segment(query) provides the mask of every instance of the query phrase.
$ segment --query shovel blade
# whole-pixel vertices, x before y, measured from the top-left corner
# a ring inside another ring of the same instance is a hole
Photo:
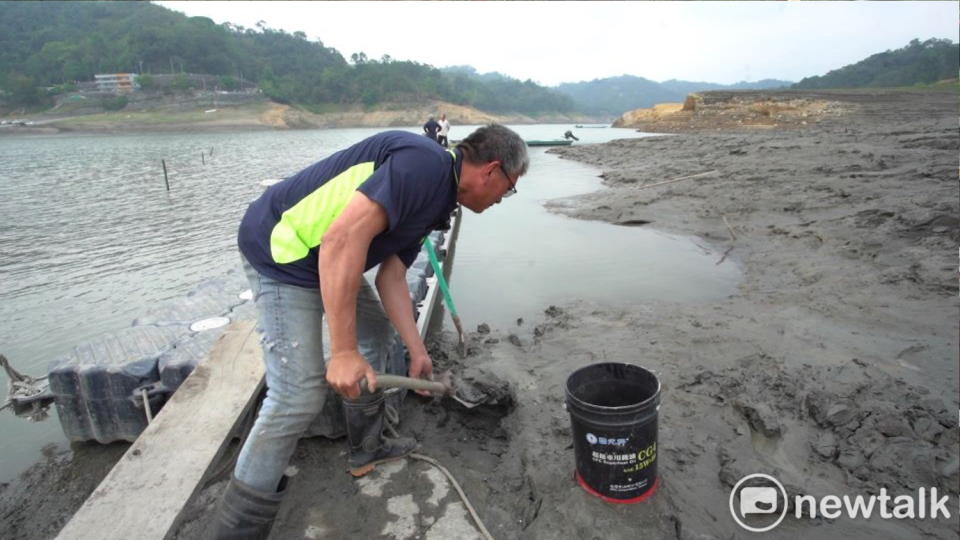
[[[448,389],[447,395],[459,403],[467,409],[471,409],[481,404],[480,402],[473,402],[465,399],[458,395],[458,384],[460,384],[455,378],[451,371],[447,371],[439,376],[437,379]]]

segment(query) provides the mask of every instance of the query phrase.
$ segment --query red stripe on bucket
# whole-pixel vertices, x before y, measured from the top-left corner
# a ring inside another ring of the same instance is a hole
[[[640,496],[628,499],[617,499],[606,496],[596,491],[588,485],[586,483],[581,476],[578,471],[575,471],[575,478],[578,484],[586,491],[590,494],[599,498],[607,502],[623,504],[630,504],[642,502],[654,494],[659,485],[659,475],[655,480],[653,486],[641,495]]]

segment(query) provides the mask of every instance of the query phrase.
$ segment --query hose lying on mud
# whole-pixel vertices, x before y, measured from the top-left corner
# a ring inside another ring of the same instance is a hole
[[[494,540],[492,536],[486,528],[477,513],[459,484],[449,471],[435,459],[425,455],[416,453],[410,453],[409,457],[415,459],[431,464],[440,470],[447,478],[455,488],[464,504],[478,528],[482,536],[487,540]],[[399,435],[389,421],[384,425],[393,437],[398,437]]]
[[[485,539],[490,540],[494,540],[484,525],[462,489],[450,472],[436,460],[428,456],[416,453],[411,453],[409,457],[426,462],[438,468],[449,480],[457,491],[474,521]]]
[[[449,471],[435,459],[425,455],[412,452],[409,457],[431,464],[440,470],[453,485],[478,528],[482,536],[487,540],[494,540],[492,536],[488,531],[460,485]],[[236,450],[227,458],[223,459],[212,474],[208,474],[206,478],[217,479],[225,472],[228,467],[234,464],[238,456],[241,445],[237,445]],[[388,406],[385,411],[387,419],[384,426],[394,438],[400,436],[392,425],[399,422],[398,413],[392,408]],[[241,430],[240,441],[244,441],[252,428],[260,407],[256,407],[250,411],[243,422],[244,426]]]

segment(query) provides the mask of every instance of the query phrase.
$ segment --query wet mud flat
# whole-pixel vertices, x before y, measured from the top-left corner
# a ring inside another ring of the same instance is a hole
[[[465,411],[447,400],[406,399],[399,430],[420,440],[422,453],[439,461],[455,476],[494,538],[728,538],[748,535],[729,516],[729,490],[746,474],[766,473],[780,480],[790,495],[907,494],[926,486],[951,495],[951,513],[958,499],[958,303],[956,249],[959,242],[957,94],[870,92],[849,99],[849,113],[806,128],[687,133],[561,149],[559,155],[600,166],[603,186],[593,193],[548,203],[552,210],[579,218],[646,226],[697,236],[719,264],[740,264],[744,277],[736,294],[721,301],[697,304],[653,301],[625,309],[583,302],[544,308],[543,318],[507,328],[474,328],[465,359],[456,355],[456,337],[444,331],[430,347],[438,372],[449,368],[476,381],[509,385],[510,404]],[[345,442],[316,438],[302,441],[294,457],[290,493],[276,524],[274,538],[477,538],[477,533],[458,495],[441,473],[427,463],[411,459],[384,466],[359,481],[346,472]],[[636,363],[656,372],[663,385],[657,460],[662,483],[653,497],[637,505],[611,505],[585,493],[573,480],[574,455],[569,416],[563,407],[565,379],[577,368],[604,361]],[[126,446],[80,446],[74,455],[51,455],[0,493],[3,538],[53,537]],[[955,514],[936,520],[788,518],[767,536],[777,538],[956,538],[960,522]],[[204,538],[229,470],[226,466],[193,499],[176,536],[180,538]],[[710,170],[718,173],[648,189],[644,185]]]
[[[556,211],[579,218],[636,224],[696,235],[708,242],[719,264],[740,263],[745,276],[737,294],[721,302],[693,307],[653,303],[619,314],[600,307],[577,307],[595,315],[597,335],[633,334],[633,360],[658,370],[665,385],[661,427],[663,482],[660,505],[672,499],[680,531],[723,537],[740,532],[725,506],[730,487],[747,473],[767,473],[779,479],[791,494],[876,494],[884,487],[892,494],[908,494],[925,485],[950,494],[955,512],[958,484],[958,298],[956,251],[960,238],[957,93],[864,92],[834,93],[829,98],[843,101],[845,115],[825,119],[817,127],[765,130],[692,131],[669,136],[558,150],[559,155],[601,166],[605,189],[580,197],[548,203]],[[787,520],[771,534],[808,536],[955,537],[960,527],[956,513],[946,520]],[[645,190],[644,185],[713,169],[716,174]]]

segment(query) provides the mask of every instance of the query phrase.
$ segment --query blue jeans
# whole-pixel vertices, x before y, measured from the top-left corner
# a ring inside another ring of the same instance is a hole
[[[258,315],[258,328],[261,332],[267,392],[255,423],[240,452],[234,472],[236,479],[258,490],[275,491],[300,438],[323,407],[325,400],[334,395],[325,378],[325,364],[322,337],[323,304],[320,290],[285,284],[260,274],[243,258],[243,267],[251,286]],[[393,344],[395,333],[376,294],[365,277],[361,282],[357,303],[357,334],[359,351],[377,372],[383,372],[389,347]]]

